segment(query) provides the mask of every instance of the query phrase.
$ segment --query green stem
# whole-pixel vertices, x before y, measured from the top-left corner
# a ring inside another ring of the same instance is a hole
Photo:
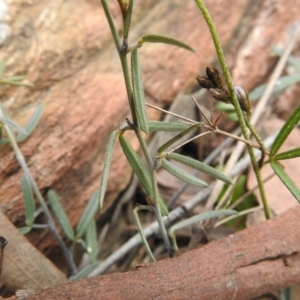
[[[245,119],[247,126],[257,141],[260,147],[261,153],[261,157],[258,163],[259,167],[261,168],[263,165],[264,160],[266,152],[267,152],[264,144],[261,138],[253,126],[250,122],[250,121],[246,116]]]
[[[153,195],[154,199],[152,199],[154,203],[155,207],[155,213],[160,229],[164,242],[170,257],[174,257],[174,251],[172,247],[169,239],[168,236],[162,216],[161,209],[159,201],[159,195],[158,191],[157,182],[156,169],[152,169],[151,172],[151,180],[153,191]]]
[[[122,51],[122,47],[118,33],[114,24],[113,19],[108,6],[106,0],[101,0],[104,10],[107,19],[109,24],[115,45],[119,55],[122,67],[125,83],[130,109],[134,124],[137,126],[137,122],[136,111],[134,107],[133,95],[131,82],[130,73],[127,60],[126,51]]]
[[[152,260],[153,261],[155,262],[156,260],[152,252],[145,236],[143,232],[143,229],[138,215],[138,211],[143,210],[148,210],[152,212],[156,209],[151,206],[139,205],[141,206],[136,206],[133,211],[135,221],[140,235],[142,239],[143,244],[146,250],[146,251]]]
[[[138,128],[136,126],[135,131],[135,133],[137,137],[143,152],[146,159],[148,165],[151,170],[153,163],[153,162],[150,154],[148,150],[147,145],[142,135],[142,131]]]
[[[229,90],[233,105],[234,105],[236,113],[237,114],[241,129],[245,139],[250,141],[250,139],[246,123],[235,92],[229,71],[226,63],[225,58],[223,51],[217,31],[212,19],[202,0],[195,0],[195,1],[203,16],[209,28],[215,47],[216,51],[221,67],[223,73]],[[248,144],[247,147],[251,160],[252,165],[257,179],[261,197],[264,205],[264,209],[266,218],[269,219],[270,217],[270,213],[265,192],[259,167],[254,154],[253,148]]]
[[[134,105],[133,96],[133,91],[131,81],[130,71],[128,65],[127,56],[127,52],[122,49],[121,43],[118,35],[110,12],[106,0],[101,0],[112,34],[116,46],[118,51],[122,67],[128,99],[130,107],[131,114],[133,119],[133,122],[136,127],[135,132],[144,155],[147,161],[148,166],[151,171],[150,173],[153,191],[153,195],[155,204],[155,213],[160,227],[161,233],[167,249],[168,253],[172,256],[173,250],[169,241],[165,226],[162,219],[161,209],[159,201],[159,195],[157,185],[156,170],[152,170],[152,160],[145,141],[143,137],[137,121],[137,113],[136,109]]]

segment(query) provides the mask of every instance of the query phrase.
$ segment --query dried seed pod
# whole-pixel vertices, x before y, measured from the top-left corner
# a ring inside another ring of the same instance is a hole
[[[219,89],[213,88],[215,89],[210,89],[210,91],[212,95],[217,101],[221,101],[226,103],[230,103],[231,101],[230,96],[227,90],[223,89]]]
[[[209,89],[214,88],[214,87],[211,81],[206,77],[197,76],[196,79],[198,82],[200,86],[201,87],[205,89]]]
[[[209,66],[207,66],[206,69],[206,71],[208,78],[212,84],[213,86],[213,88],[218,89],[216,88],[221,89],[222,87],[222,81],[218,71],[216,68]]]
[[[241,108],[242,110],[248,113],[251,113],[251,105],[249,100],[248,93],[244,91],[243,87],[237,86],[235,87],[234,88],[235,92]]]

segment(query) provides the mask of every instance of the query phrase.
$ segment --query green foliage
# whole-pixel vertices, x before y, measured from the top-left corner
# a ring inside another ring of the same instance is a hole
[[[134,106],[136,110],[137,119],[139,126],[141,130],[148,134],[149,130],[148,121],[144,96],[144,92],[142,79],[142,75],[140,63],[139,54],[137,49],[132,50],[131,58],[132,78]]]
[[[146,35],[144,36],[143,36],[139,43],[139,46],[141,46],[145,43],[147,42],[150,43],[161,43],[176,46],[194,52],[196,51],[190,46],[178,40],[168,37],[157,35]]]
[[[96,191],[92,196],[89,201],[82,215],[76,228],[76,238],[81,238],[85,233],[88,227],[94,218],[96,213],[98,210],[99,191]]]
[[[30,182],[26,176],[22,176],[21,182],[23,197],[24,201],[25,213],[26,218],[25,223],[30,229],[32,226],[34,221],[35,203],[33,194]]]
[[[276,174],[296,199],[300,202],[300,190],[295,183],[284,170],[276,161],[271,161],[271,166]]]
[[[154,213],[160,228],[160,232],[170,257],[178,249],[174,231],[208,219],[236,215],[239,210],[243,211],[251,206],[250,201],[245,201],[237,207],[237,211],[231,210],[217,210],[203,213],[184,220],[172,226],[168,236],[163,217],[168,215],[168,209],[158,190],[156,171],[161,167],[174,176],[189,184],[203,188],[207,188],[208,184],[169,161],[173,160],[222,181],[228,185],[232,184],[232,179],[209,165],[192,158],[176,153],[169,148],[192,131],[200,127],[208,129],[208,133],[212,132],[221,133],[214,122],[205,116],[206,124],[198,122],[192,120],[186,124],[175,122],[149,121],[147,114],[143,84],[141,63],[139,55],[140,47],[145,46],[149,43],[161,43],[179,47],[191,51],[195,51],[191,46],[173,38],[157,35],[144,35],[138,39],[138,43],[130,45],[128,41],[134,5],[133,0],[126,2],[118,0],[123,17],[123,34],[119,37],[119,32],[115,26],[114,21],[106,0],[101,0],[121,62],[132,120],[127,119],[127,123],[111,133],[105,155],[100,186],[100,190],[95,192],[90,199],[74,231],[58,196],[53,190],[49,190],[48,197],[51,208],[60,226],[68,239],[83,246],[87,251],[91,264],[77,274],[75,278],[81,278],[93,269],[98,255],[97,230],[95,218],[98,209],[102,210],[115,143],[117,139],[122,147],[123,152],[139,182],[146,192],[148,205],[137,205],[133,212],[135,221],[147,252],[153,261],[155,260],[144,234],[138,214],[139,210],[147,210]],[[195,1],[208,25],[214,42],[219,60],[227,85],[225,90],[218,71],[211,67],[207,68],[207,77],[199,77],[198,82],[212,93],[213,97],[220,101],[218,105],[232,117],[239,121],[245,139],[231,136],[246,143],[258,182],[264,206],[266,217],[270,216],[260,174],[260,168],[255,159],[247,128],[250,129],[259,143],[260,139],[248,122],[250,114],[248,95],[241,89],[234,88],[230,77],[216,29],[202,0]],[[47,219],[48,226],[56,236],[66,256],[73,274],[77,272],[70,253],[57,233],[46,204],[28,168],[17,143],[25,140],[33,131],[37,125],[42,113],[42,107],[40,104],[23,128],[8,117],[4,107],[0,106],[0,144],[11,144],[25,173],[22,179],[22,189],[26,219],[25,226],[19,230],[25,234],[39,224],[34,224],[36,210],[34,196],[38,199]],[[300,190],[277,161],[294,158],[300,156],[300,147],[279,153],[278,151],[300,119],[300,107],[298,107],[282,128],[271,148],[269,161],[274,171],[299,202],[300,200]],[[152,131],[173,132],[179,132],[176,136],[167,140],[158,149],[154,158],[148,148],[142,131],[147,134]],[[18,75],[7,78],[3,78],[4,63],[0,61],[0,84],[33,86],[24,81],[25,77]],[[273,92],[279,92],[287,87],[300,81],[300,75],[296,74],[282,77]],[[147,163],[138,155],[124,135],[127,130],[131,130],[135,134]],[[241,177],[234,188],[230,205],[244,193],[245,177]],[[267,85],[262,85],[250,93],[250,101],[260,98]],[[300,70],[299,63],[290,56],[289,63]],[[280,51],[274,47],[273,51],[281,55]],[[173,249],[168,246],[170,242],[169,237],[172,241]],[[260,148],[264,154],[264,146],[260,145]],[[127,56],[131,58],[130,63]]]
[[[74,232],[67,215],[66,214],[64,209],[58,196],[53,190],[49,190],[48,193],[48,198],[52,209],[60,226],[65,234],[70,240],[74,240],[75,238]]]
[[[270,152],[270,156],[272,157],[277,154],[278,151],[291,132],[298,123],[300,119],[300,105],[292,114],[281,129],[272,145]]]
[[[87,250],[91,263],[95,263],[97,260],[98,252],[98,248],[97,233],[96,222],[94,218],[93,218],[90,223],[87,229],[85,234],[86,240],[86,244]]]

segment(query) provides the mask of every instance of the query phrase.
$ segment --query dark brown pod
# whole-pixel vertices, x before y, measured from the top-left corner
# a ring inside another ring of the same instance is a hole
[[[215,89],[210,89],[210,91],[212,95],[217,101],[221,101],[226,103],[230,103],[231,101],[230,96],[227,90],[223,89],[219,89],[213,88]]]
[[[214,88],[214,87],[210,80],[206,77],[197,76],[196,79],[198,82],[200,86],[201,87],[205,89],[209,89]]]
[[[222,88],[222,81],[218,71],[216,68],[209,66],[207,66],[206,69],[206,71],[208,78],[212,84],[213,86],[213,88]]]

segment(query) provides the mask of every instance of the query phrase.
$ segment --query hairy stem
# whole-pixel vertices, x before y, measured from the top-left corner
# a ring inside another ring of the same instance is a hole
[[[250,141],[247,126],[236,95],[231,78],[225,59],[225,58],[218,34],[212,19],[202,0],[195,0],[195,1],[201,12],[209,28],[215,47],[218,58],[229,90],[233,105],[234,105],[236,113],[237,114],[241,129],[245,139]],[[264,210],[266,218],[269,219],[270,217],[270,213],[265,192],[264,186],[262,180],[260,169],[256,160],[253,149],[250,145],[247,144],[247,148],[250,156],[252,165],[256,176],[263,204],[264,204]]]

